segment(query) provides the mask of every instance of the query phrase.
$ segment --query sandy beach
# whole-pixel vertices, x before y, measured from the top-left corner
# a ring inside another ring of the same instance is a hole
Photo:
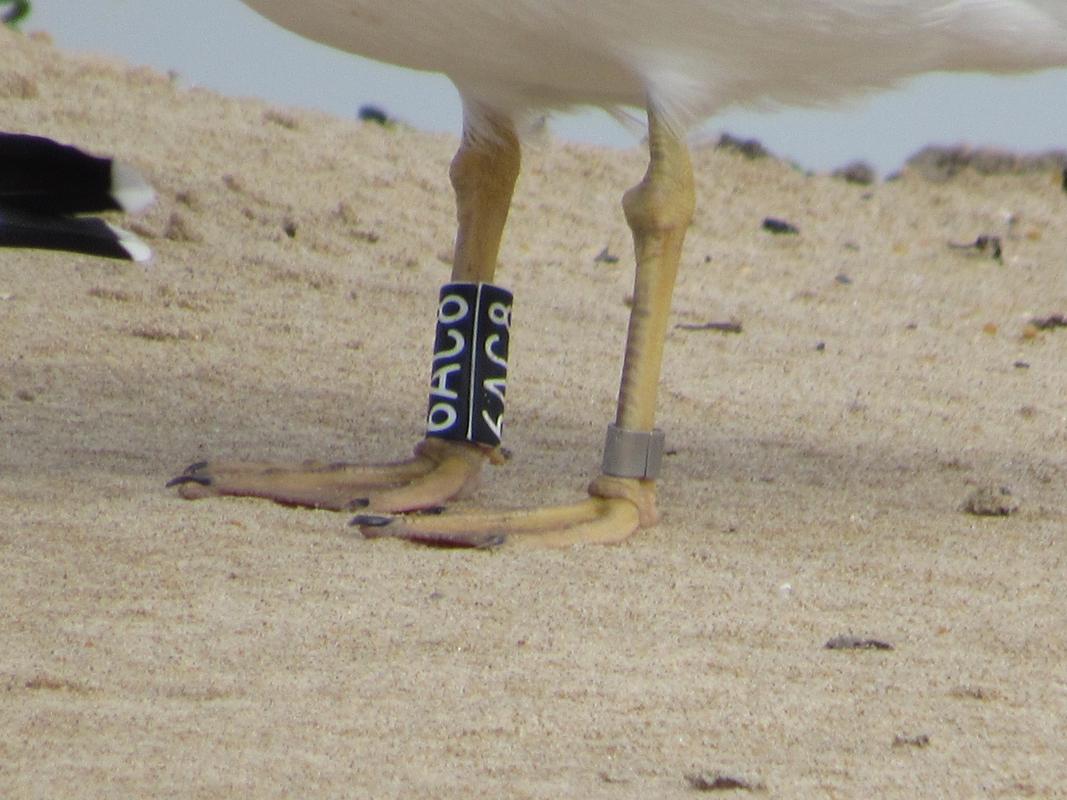
[[[1067,193],[1055,168],[982,173],[970,167],[938,182],[907,169],[895,180],[863,186],[711,145],[693,151],[699,202],[677,289],[661,387],[660,424],[669,439],[660,490],[661,523],[618,546],[515,552],[448,551],[360,538],[343,515],[241,499],[183,500],[163,484],[191,462],[213,457],[382,461],[407,455],[422,433],[437,289],[448,277],[455,210],[447,170],[457,139],[218,96],[142,67],[67,52],[0,26],[0,129],[44,135],[131,162],[157,187],[159,201],[140,217],[111,216],[153,247],[147,266],[44,251],[0,250],[0,794],[3,798],[681,798],[701,795],[797,798],[1067,798],[1067,328],[1033,323],[1067,313]],[[515,454],[463,505],[503,507],[576,501],[599,467],[604,428],[613,416],[633,269],[620,195],[643,174],[646,154],[543,142],[527,147],[497,281],[515,293],[505,445]],[[761,226],[767,216],[791,222],[798,234],[773,234]],[[699,328],[707,322],[739,322],[739,334]],[[996,236],[1003,252],[962,246]],[[825,648],[843,635],[869,647]]]

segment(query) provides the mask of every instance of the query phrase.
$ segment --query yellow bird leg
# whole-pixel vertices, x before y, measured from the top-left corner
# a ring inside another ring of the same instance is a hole
[[[686,144],[650,108],[649,113],[649,167],[642,181],[624,195],[623,208],[634,237],[636,264],[635,288],[615,424],[626,431],[646,433],[653,429],[662,359],[672,295],[684,238],[694,212],[695,198],[691,164]],[[580,543],[620,542],[639,527],[656,524],[654,479],[601,475],[588,487],[592,498],[574,505],[498,513],[478,512],[432,516],[381,517],[369,515],[353,520],[367,536],[394,536],[424,543],[457,546],[490,547],[506,544],[520,546],[565,546]]]
[[[477,485],[482,464],[487,459],[499,464],[504,459],[499,450],[472,443],[428,438],[416,445],[414,457],[400,462],[371,465],[348,464],[243,462],[210,461],[193,464],[167,484],[189,499],[226,495],[260,497],[291,505],[339,510],[366,509],[385,513],[435,508],[454,498],[465,496]],[[452,273],[453,281],[492,282],[502,236],[520,163],[519,143],[512,124],[505,118],[482,113],[477,131],[467,126],[449,173],[456,193],[458,225]]]
[[[353,521],[367,537],[397,537],[416,542],[447,546],[495,547],[501,545],[551,547],[622,541],[638,528],[656,523],[654,475],[601,474],[589,487],[590,498],[571,505],[502,512],[475,511],[459,514],[403,514],[395,516],[372,513],[431,509],[473,490],[485,459],[500,460],[499,451],[472,443],[427,438],[417,446],[414,458],[393,464],[365,466],[346,464],[195,464],[173,481],[185,497],[231,494],[267,497],[286,503],[338,509],[367,509]],[[615,423],[627,443],[642,442],[653,429],[662,359],[672,294],[685,235],[695,209],[691,163],[684,141],[649,108],[649,167],[642,181],[624,195],[623,208],[634,239],[636,263],[635,287]],[[449,171],[456,194],[458,223],[452,281],[491,282],[520,164],[519,144],[512,125],[505,119],[483,116],[476,131],[468,127]]]

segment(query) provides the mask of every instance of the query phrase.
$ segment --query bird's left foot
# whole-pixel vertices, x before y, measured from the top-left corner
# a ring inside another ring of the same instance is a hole
[[[657,520],[654,481],[606,476],[600,476],[589,486],[589,499],[569,505],[500,512],[475,511],[464,513],[432,515],[421,514],[393,515],[361,514],[351,521],[366,538],[394,537],[417,543],[445,547],[495,548],[502,546],[535,547],[563,547],[585,543],[617,543],[627,538],[639,528],[654,525]]]
[[[226,496],[260,497],[287,505],[342,511],[365,509],[381,512],[398,512],[436,509],[452,499],[464,496],[476,487],[483,462],[502,463],[505,459],[504,451],[469,443],[427,438],[418,444],[412,457],[401,461],[381,464],[321,463],[309,461],[298,463],[246,462],[197,462],[167,483],[167,487],[177,487],[179,494],[186,499]]]

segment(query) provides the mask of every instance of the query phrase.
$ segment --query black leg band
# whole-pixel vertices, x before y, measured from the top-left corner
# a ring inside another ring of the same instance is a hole
[[[500,444],[504,407],[512,295],[504,289],[487,283],[449,283],[441,288],[435,339],[426,436],[475,442],[495,447]]]

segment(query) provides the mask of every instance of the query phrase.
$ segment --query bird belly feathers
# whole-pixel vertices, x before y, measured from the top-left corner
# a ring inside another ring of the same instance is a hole
[[[1022,72],[1067,65],[1067,0],[622,0],[245,0],[246,4],[282,26],[321,43],[389,63],[448,74],[467,99],[506,112],[587,104],[605,106],[643,105],[649,99],[684,126],[728,105],[825,104],[930,71]]]

